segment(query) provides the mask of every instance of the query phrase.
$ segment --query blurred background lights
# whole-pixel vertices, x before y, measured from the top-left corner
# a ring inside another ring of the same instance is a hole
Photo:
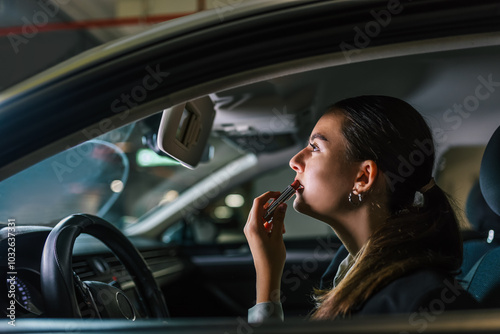
[[[230,208],[226,206],[219,206],[214,209],[214,214],[216,218],[221,219],[227,219],[231,217],[233,213],[233,210]]]
[[[243,205],[245,201],[243,196],[239,194],[230,194],[225,197],[225,204],[229,207],[235,208],[243,206]]]
[[[150,149],[139,149],[136,154],[136,161],[139,166],[143,167],[166,166],[175,166],[181,164],[177,161],[169,157],[159,155]]]
[[[110,185],[111,190],[116,193],[120,193],[123,190],[124,186],[123,182],[120,180],[113,180]]]
[[[166,192],[160,201],[160,205],[168,203],[174,201],[179,195],[178,191],[174,190],[170,190]]]

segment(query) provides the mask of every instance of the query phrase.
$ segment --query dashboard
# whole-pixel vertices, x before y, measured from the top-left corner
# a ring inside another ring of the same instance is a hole
[[[13,235],[8,233],[7,227],[0,229],[0,252],[2,260],[0,264],[0,291],[4,291],[0,300],[0,306],[4,315],[9,316],[9,309],[15,309],[15,318],[31,318],[44,317],[45,307],[40,281],[43,246],[51,228],[36,226],[17,226],[15,232],[15,244],[6,241]],[[122,290],[134,305],[139,314],[143,315],[142,308],[136,291],[134,282],[124,267],[103,243],[89,235],[83,234],[76,239],[73,251],[73,272],[83,281],[96,281],[112,285]],[[160,287],[178,279],[189,269],[189,262],[178,257],[176,247],[166,246],[160,242],[145,239],[133,238],[131,240],[146,261]],[[7,256],[9,254],[15,253],[15,258],[8,258],[12,267],[8,267]]]

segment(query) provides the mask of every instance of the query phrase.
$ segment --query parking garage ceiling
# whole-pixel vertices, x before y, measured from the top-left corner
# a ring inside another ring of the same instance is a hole
[[[62,61],[93,47],[117,38],[140,32],[154,24],[217,6],[217,1],[206,0],[51,0],[0,0],[0,91]]]

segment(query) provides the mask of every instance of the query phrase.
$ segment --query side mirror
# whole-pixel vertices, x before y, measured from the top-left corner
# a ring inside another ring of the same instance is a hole
[[[202,158],[207,146],[208,140],[212,127],[215,116],[215,111],[214,106],[210,98],[207,96],[183,104],[177,105],[164,111],[161,120],[157,138],[158,146],[161,150],[180,162],[184,166],[192,169],[196,167]]]

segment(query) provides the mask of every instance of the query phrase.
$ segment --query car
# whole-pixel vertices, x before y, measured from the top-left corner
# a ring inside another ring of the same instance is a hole
[[[1,327],[10,332],[178,332],[189,333],[374,332],[497,332],[500,328],[497,308],[442,313],[439,302],[413,316],[382,316],[326,322],[303,321],[315,306],[311,296],[341,244],[329,227],[288,209],[286,224],[287,261],[282,282],[282,299],[286,317],[285,323],[247,324],[246,312],[255,302],[255,275],[252,258],[242,231],[253,198],[268,190],[281,190],[292,182],[295,174],[288,165],[289,159],[305,145],[313,125],[330,104],[342,98],[366,94],[397,96],[417,107],[431,126],[437,146],[436,181],[457,200],[458,211],[464,210],[469,191],[479,177],[481,160],[486,145],[500,123],[500,70],[497,65],[500,40],[500,5],[495,1],[376,1],[290,1],[222,2],[212,10],[190,15],[155,26],[147,31],[99,46],[49,69],[0,93],[0,128],[4,138],[0,145],[0,244],[4,294],[0,300],[4,317]],[[464,230],[471,229],[466,216],[460,221]],[[182,143],[181,153],[168,145]]]

